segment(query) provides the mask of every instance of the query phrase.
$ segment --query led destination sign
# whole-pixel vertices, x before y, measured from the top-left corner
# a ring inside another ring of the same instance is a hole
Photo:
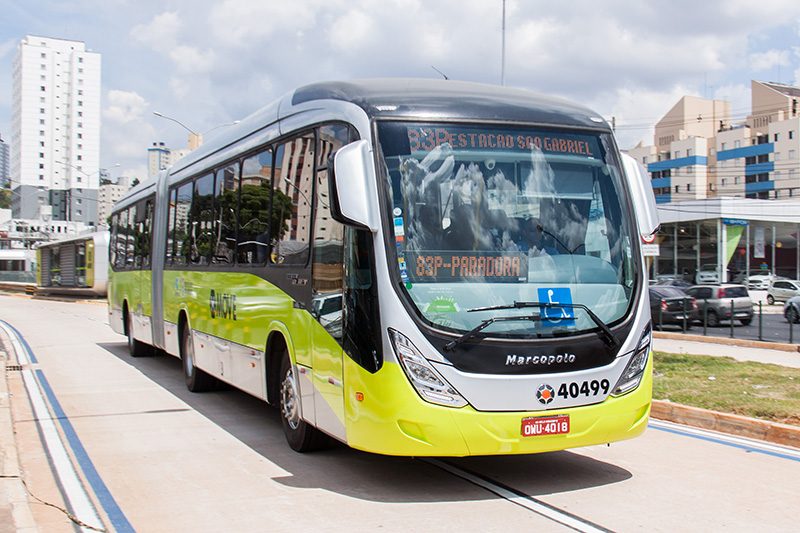
[[[405,257],[408,274],[411,280],[417,282],[479,281],[494,282],[517,282],[526,280],[528,272],[527,255],[520,252],[490,252],[456,251],[416,252],[406,250]]]
[[[566,133],[522,133],[517,130],[504,130],[477,128],[408,126],[407,131],[410,151],[430,151],[441,145],[448,144],[455,149],[470,149],[511,151],[530,150],[535,147],[546,153],[556,153],[592,157],[597,157],[596,137]]]

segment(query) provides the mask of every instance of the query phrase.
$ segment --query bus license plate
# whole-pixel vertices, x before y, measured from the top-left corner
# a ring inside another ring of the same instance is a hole
[[[555,415],[557,416],[533,417],[522,419],[522,425],[521,432],[523,437],[549,435],[568,434],[570,429],[569,415]]]

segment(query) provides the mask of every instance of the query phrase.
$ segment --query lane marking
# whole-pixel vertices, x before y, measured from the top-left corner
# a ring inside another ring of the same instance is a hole
[[[655,420],[651,418],[648,425],[654,429],[674,434],[685,436],[749,451],[789,460],[800,462],[800,450],[790,448],[750,439],[710,431],[659,420]]]
[[[99,475],[42,371],[23,368],[22,373],[23,380],[34,411],[34,415],[44,438],[46,450],[50,457],[60,484],[74,516],[87,525],[99,529],[104,529],[96,508],[80,479],[54,421],[58,420],[71,451],[113,527],[118,533],[135,532]],[[38,363],[33,351],[20,333],[8,323],[0,320],[0,325],[10,340],[16,354],[17,361],[21,366]],[[52,414],[48,408],[45,396],[49,402]]]
[[[510,502],[520,506],[571,529],[583,533],[610,533],[610,530],[530,496],[486,479],[478,474],[454,466],[441,460],[429,458],[421,458],[426,462],[485,489]]]

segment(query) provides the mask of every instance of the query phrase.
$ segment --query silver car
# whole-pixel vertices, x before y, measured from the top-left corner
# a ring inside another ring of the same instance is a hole
[[[706,319],[706,324],[711,327],[717,326],[722,321],[738,320],[743,325],[749,325],[753,317],[753,305],[746,287],[742,285],[732,284],[722,284],[720,285],[697,285],[689,288],[684,291],[696,299],[699,313],[698,319],[701,323]],[[731,316],[731,306],[733,306],[733,316]]]
[[[771,305],[778,301],[786,302],[791,298],[800,294],[800,281],[794,280],[786,280],[778,279],[773,281],[767,291],[767,303]]]
[[[800,322],[800,296],[794,296],[787,301],[784,306],[783,312],[784,316],[788,321],[792,323],[796,323]]]

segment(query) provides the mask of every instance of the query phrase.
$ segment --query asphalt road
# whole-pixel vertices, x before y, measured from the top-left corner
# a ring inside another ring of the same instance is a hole
[[[702,322],[696,322],[685,332],[695,335],[704,335],[716,337],[740,338],[750,340],[759,340],[771,342],[800,344],[800,324],[790,325],[781,312],[782,306],[777,305],[773,306],[764,306],[759,318],[758,308],[756,305],[756,314],[750,324],[744,327],[738,320],[734,322],[733,332],[729,321],[722,322],[716,327],[704,327]],[[663,329],[658,327],[658,317],[654,316],[655,327],[663,331],[682,332],[683,328],[679,325],[663,325]]]
[[[30,491],[43,500],[66,508],[70,484],[55,480],[56,454],[45,451],[46,422],[54,423],[70,462],[104,526],[121,531],[406,531],[557,531],[796,530],[800,461],[799,453],[656,422],[639,438],[614,444],[538,455],[437,460],[370,455],[337,445],[318,453],[300,455],[286,446],[277,410],[233,389],[193,395],[185,389],[179,361],[167,355],[134,359],[127,355],[125,339],[109,330],[104,306],[45,301],[0,295],[0,317],[23,338],[36,361],[6,372],[19,461]],[[74,531],[71,522],[57,509],[32,501],[31,510],[42,532]],[[33,376],[47,387],[50,417],[38,412],[25,381]]]

